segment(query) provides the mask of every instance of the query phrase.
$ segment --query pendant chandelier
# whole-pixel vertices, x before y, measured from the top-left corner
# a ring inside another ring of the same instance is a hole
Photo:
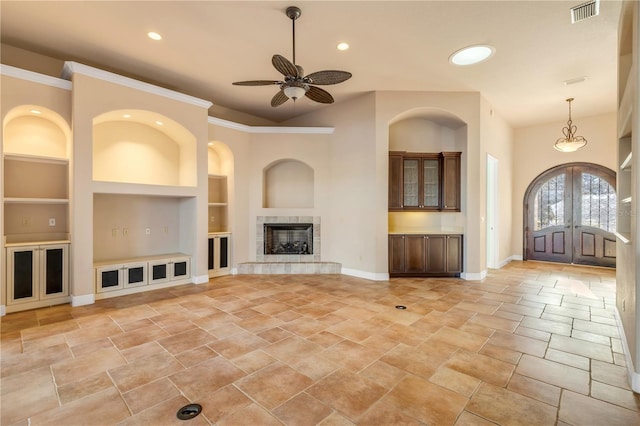
[[[575,135],[578,127],[572,124],[571,113],[571,103],[575,98],[569,98],[565,100],[569,103],[569,118],[567,122],[567,126],[562,129],[562,133],[564,134],[564,138],[558,138],[553,147],[557,150],[563,152],[574,152],[583,147],[587,144],[587,140],[584,137]]]

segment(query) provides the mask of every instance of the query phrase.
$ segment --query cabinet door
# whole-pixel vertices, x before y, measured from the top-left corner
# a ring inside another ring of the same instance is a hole
[[[147,284],[147,262],[137,262],[135,263],[130,263],[123,265],[123,275],[124,287],[126,288],[142,286]]]
[[[409,209],[413,208],[414,209],[421,207],[420,193],[421,184],[421,160],[417,158],[405,158],[403,161],[403,207]]]
[[[460,211],[461,187],[461,160],[460,153],[450,153],[446,152],[441,154],[443,155],[443,171],[442,194],[442,211]]]
[[[402,155],[389,155],[389,177],[388,200],[388,206],[389,210],[398,210],[402,209],[403,205],[403,159]]]
[[[427,263],[426,271],[431,274],[436,273],[446,273],[446,235],[430,235],[426,237]]]
[[[389,256],[389,274],[404,273],[405,271],[405,235],[389,235],[389,246],[388,250]]]
[[[17,248],[7,248],[7,283],[9,291],[8,298],[8,303],[17,303],[34,301],[38,300],[37,282],[38,278],[38,246],[29,246]]]
[[[439,209],[441,196],[440,193],[440,162],[438,158],[430,159],[425,159],[422,160],[422,207],[426,209],[433,210]]]
[[[161,260],[157,261],[149,261],[149,272],[148,280],[149,284],[155,284],[169,281],[170,277],[170,266],[168,260]]]
[[[110,265],[96,268],[96,292],[101,293],[107,291],[122,289],[124,286],[123,273],[123,269],[122,265]]]
[[[229,236],[219,236],[219,255],[218,260],[219,264],[218,266],[220,269],[229,267]]]
[[[40,286],[40,297],[43,299],[53,297],[65,296],[68,295],[68,244],[61,245],[41,246],[39,251],[40,261]]]
[[[208,270],[213,270],[215,267],[215,256],[216,252],[215,247],[215,237],[209,237],[208,240]]]
[[[425,235],[405,235],[405,272],[413,274],[423,273],[426,272],[426,268],[425,243],[427,239]]]
[[[177,279],[186,278],[190,277],[190,259],[187,257],[182,257],[178,258],[171,259],[169,263],[170,267],[170,276],[172,280]]]
[[[446,272],[451,273],[458,273],[462,272],[462,235],[452,235],[447,237],[446,248],[447,253],[446,258]]]

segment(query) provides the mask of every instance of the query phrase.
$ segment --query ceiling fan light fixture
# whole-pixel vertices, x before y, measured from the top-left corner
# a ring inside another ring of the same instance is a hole
[[[450,62],[455,65],[464,66],[471,65],[482,62],[490,58],[495,53],[495,49],[493,46],[485,45],[473,45],[461,49],[453,53],[449,58]]]
[[[575,134],[577,130],[577,126],[572,124],[571,113],[571,103],[575,98],[569,98],[566,100],[569,104],[569,117],[567,123],[567,125],[561,130],[565,137],[557,139],[554,145],[555,149],[561,152],[574,152],[583,147],[587,144],[587,140],[583,137]]]
[[[294,101],[306,95],[306,91],[303,87],[295,86],[288,86],[290,87],[285,87],[283,90],[286,96]]]

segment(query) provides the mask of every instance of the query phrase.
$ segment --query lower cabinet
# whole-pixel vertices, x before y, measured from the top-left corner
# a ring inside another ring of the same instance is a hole
[[[230,274],[231,269],[230,254],[231,233],[210,233],[208,237],[208,277],[215,277]]]
[[[389,235],[389,270],[390,276],[445,276],[459,277],[462,270],[462,235],[416,234],[397,234]]]
[[[190,257],[182,254],[173,254],[164,256],[154,256],[147,258],[138,258],[119,261],[100,262],[94,265],[95,271],[95,281],[96,293],[102,293],[123,290],[122,294],[127,294],[126,290],[149,285],[185,281],[191,277],[190,264]]]
[[[7,311],[15,311],[9,308],[13,305],[29,305],[22,308],[27,309],[58,303],[66,303],[68,299],[68,267],[69,263],[68,259],[69,243],[51,244],[16,246],[7,247],[6,251],[7,259]]]

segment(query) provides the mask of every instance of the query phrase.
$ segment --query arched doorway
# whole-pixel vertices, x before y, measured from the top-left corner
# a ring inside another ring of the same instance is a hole
[[[524,259],[612,267],[616,266],[616,242],[614,232],[616,228],[616,213],[615,172],[600,165],[588,163],[570,163],[555,167],[544,172],[532,181],[526,192],[524,199]]]

